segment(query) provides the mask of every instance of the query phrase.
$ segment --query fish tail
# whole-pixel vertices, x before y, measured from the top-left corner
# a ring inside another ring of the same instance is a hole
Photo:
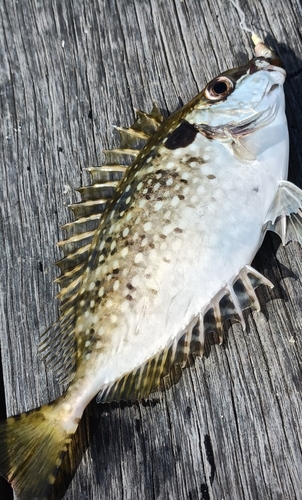
[[[49,495],[67,448],[78,425],[78,421],[71,422],[66,418],[62,420],[62,412],[61,408],[62,398],[55,401],[36,410],[19,415],[0,422],[0,474],[10,482],[19,500],[46,500]]]

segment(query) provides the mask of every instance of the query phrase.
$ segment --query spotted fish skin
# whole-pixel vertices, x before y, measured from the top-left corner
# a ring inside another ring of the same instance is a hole
[[[204,92],[165,122],[130,167],[111,202],[95,235],[79,294],[75,332],[82,345],[78,351],[81,365],[86,366],[84,378],[77,376],[69,391],[82,391],[89,385],[88,399],[99,390],[130,374],[170,346],[199,314],[203,314],[213,298],[225,285],[231,282],[245,265],[250,263],[262,241],[265,219],[287,166],[288,144],[282,85],[284,78],[282,69],[271,72],[262,69],[261,78],[255,68],[251,78],[258,91],[276,86],[266,105],[277,102],[278,109],[271,123],[266,124],[267,134],[280,122],[283,135],[273,144],[275,156],[265,157],[265,169],[258,151],[253,151],[255,159],[246,161],[234,154],[230,141],[212,139],[198,130],[199,123],[192,123],[215,105],[207,103]],[[132,384],[132,392],[125,388],[124,397],[137,397],[145,394],[148,377],[140,376],[141,387]],[[233,71],[235,81],[246,75],[248,68]],[[253,135],[264,134],[260,127]]]
[[[0,471],[12,484],[19,500],[46,500],[65,453],[85,408],[95,395],[101,402],[147,396],[175,364],[185,366],[189,354],[202,354],[206,333],[216,330],[221,338],[223,320],[240,319],[244,327],[242,311],[249,307],[260,309],[254,290],[261,284],[271,285],[269,281],[249,266],[268,229],[277,232],[285,243],[293,238],[302,243],[302,191],[286,180],[288,164],[288,139],[283,90],[285,73],[274,53],[257,38],[256,57],[245,66],[228,71],[211,81],[199,95],[161,124],[162,119],[155,109],[149,117],[142,114],[137,117],[145,124],[143,130],[136,122],[130,131],[121,130],[127,154],[136,154],[132,143],[133,137],[148,141],[127,170],[117,164],[109,167],[112,172],[126,172],[116,188],[116,180],[82,189],[84,202],[73,208],[78,215],[71,227],[76,232],[61,244],[68,250],[61,262],[61,317],[42,338],[40,350],[60,381],[69,383],[68,390],[61,398],[39,409],[0,423]],[[96,178],[103,175],[101,169],[92,171]],[[93,230],[88,228],[89,223],[97,223]],[[102,191],[104,196],[98,200],[97,194]],[[110,200],[108,192],[115,191]]]

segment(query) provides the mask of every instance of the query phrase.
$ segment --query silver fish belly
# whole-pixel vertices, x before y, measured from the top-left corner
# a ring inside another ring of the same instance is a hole
[[[301,214],[302,191],[286,180],[288,164],[288,138],[283,89],[285,73],[277,56],[256,37],[255,57],[245,66],[224,72],[213,80],[189,103],[165,121],[156,106],[149,114],[138,112],[137,121],[128,129],[119,129],[122,141],[121,148],[105,153],[109,160],[107,166],[90,168],[93,184],[80,189],[82,200],[73,206],[75,221],[66,225],[67,239],[59,243],[65,256],[58,264],[61,270],[60,283],[61,314],[59,320],[41,337],[40,352],[60,383],[70,383],[67,392],[54,402],[30,413],[11,418],[0,424],[0,473],[10,480],[20,500],[46,499],[62,460],[85,408],[95,395],[100,402],[124,399],[136,399],[150,394],[175,365],[185,366],[190,354],[202,354],[207,333],[216,330],[221,338],[223,322],[228,319],[239,319],[244,327],[242,311],[250,307],[260,309],[255,290],[260,284],[272,284],[250,265],[268,229],[279,234],[284,244],[292,238],[302,243]],[[120,166],[117,160],[123,154],[136,157],[129,167]],[[141,140],[144,144],[140,150],[137,145]]]

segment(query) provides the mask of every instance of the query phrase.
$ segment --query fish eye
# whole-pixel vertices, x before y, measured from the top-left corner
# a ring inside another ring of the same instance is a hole
[[[233,91],[234,87],[233,81],[224,76],[220,76],[211,81],[207,86],[205,90],[205,97],[211,101],[217,101],[221,100],[227,96]]]

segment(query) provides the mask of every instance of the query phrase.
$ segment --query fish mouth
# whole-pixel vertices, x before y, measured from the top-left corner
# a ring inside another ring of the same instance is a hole
[[[230,124],[227,126],[228,132],[231,136],[241,137],[246,136],[261,128],[265,127],[272,123],[275,119],[278,113],[279,107],[278,103],[276,101],[272,106],[268,108],[263,111],[255,113],[252,117],[242,121],[238,124],[234,125]],[[271,93],[274,84],[269,91]]]
[[[276,65],[274,61],[273,62],[265,58],[261,57],[257,58],[254,58],[251,62],[249,72],[249,74],[257,73],[255,72],[260,71],[267,71],[274,74],[275,83],[277,83],[281,86],[284,82],[286,77],[286,72],[284,68],[282,66]]]
[[[225,125],[211,126],[204,124],[195,125],[198,131],[210,139],[214,139],[227,140],[231,138],[233,139],[243,137],[249,135],[258,130],[272,123],[275,119],[278,113],[279,108],[279,104],[276,100],[270,107],[262,111],[257,112],[247,118],[246,119],[236,123],[231,122]],[[270,92],[277,88],[272,85],[268,92]]]

